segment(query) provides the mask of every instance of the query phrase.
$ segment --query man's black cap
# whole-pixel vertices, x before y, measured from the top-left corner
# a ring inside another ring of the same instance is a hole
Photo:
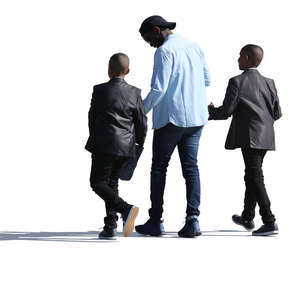
[[[166,28],[173,29],[176,27],[176,23],[174,22],[168,22],[163,18],[161,16],[155,15],[153,16],[151,16],[144,20],[139,30],[140,34],[142,35],[148,32],[152,31],[155,26],[162,27]]]

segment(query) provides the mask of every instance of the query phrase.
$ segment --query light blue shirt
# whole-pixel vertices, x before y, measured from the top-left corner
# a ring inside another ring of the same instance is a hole
[[[205,87],[210,85],[210,77],[204,55],[199,46],[195,43],[184,39],[178,34],[170,34],[165,40],[162,46],[157,49],[154,56],[154,65],[151,83],[151,90],[143,102],[147,114],[153,107],[153,129],[159,129],[170,122],[179,127],[192,127],[205,125],[208,121],[208,112]]]

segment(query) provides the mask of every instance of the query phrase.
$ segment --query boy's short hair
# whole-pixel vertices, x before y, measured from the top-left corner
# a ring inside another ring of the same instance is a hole
[[[126,73],[129,67],[129,58],[126,54],[122,53],[116,53],[110,57],[109,64],[110,69],[117,75],[121,75]]]
[[[246,44],[241,50],[241,52],[245,53],[249,58],[250,61],[257,67],[261,62],[263,58],[264,51],[263,50],[260,46],[252,44]]]

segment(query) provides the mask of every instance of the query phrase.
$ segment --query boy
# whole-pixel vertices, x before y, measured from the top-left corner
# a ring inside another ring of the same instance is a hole
[[[249,230],[254,228],[255,207],[257,202],[259,207],[262,220],[264,224],[257,230],[252,232],[253,235],[270,235],[278,232],[278,227],[274,220],[276,220],[270,208],[270,202],[265,188],[262,168],[263,160],[266,154],[267,150],[275,150],[275,143],[273,122],[281,117],[281,111],[274,80],[263,77],[256,69],[263,59],[263,49],[256,45],[249,44],[243,47],[240,52],[240,56],[238,60],[240,70],[244,71],[241,75],[231,78],[228,85],[223,105],[217,108],[211,103],[209,106],[210,120],[224,120],[233,115],[225,146],[226,149],[230,149],[241,148],[242,153],[245,165],[245,177],[244,177],[246,188],[244,202],[244,209],[241,216],[233,215],[233,222]]]
[[[143,146],[147,130],[147,120],[141,100],[141,90],[126,83],[124,78],[129,72],[129,60],[128,56],[122,53],[117,53],[112,56],[109,61],[108,74],[111,81],[95,86],[94,87],[89,114],[89,130],[90,134],[85,148],[92,153],[92,162],[90,180],[90,184],[95,193],[104,200],[107,214],[104,220],[105,225],[102,232],[101,231],[98,238],[115,238],[118,218],[117,213],[121,214],[124,223],[123,232],[124,236],[129,236],[133,230],[135,219],[138,213],[138,207],[129,204],[119,197],[118,190],[118,183],[120,170],[127,159],[135,155],[135,143]]]

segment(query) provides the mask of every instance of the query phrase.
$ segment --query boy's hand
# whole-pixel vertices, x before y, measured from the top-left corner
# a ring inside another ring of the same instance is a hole
[[[208,106],[209,117],[208,120],[212,120],[211,114],[214,107],[214,103],[212,102],[210,102],[210,104]]]

